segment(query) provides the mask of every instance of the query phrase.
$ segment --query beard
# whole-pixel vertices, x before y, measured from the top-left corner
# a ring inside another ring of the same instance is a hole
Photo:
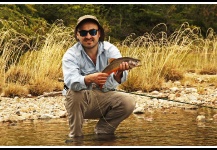
[[[97,46],[98,46],[98,41],[97,41],[93,39],[85,39],[82,43],[83,47],[86,49],[91,49]]]

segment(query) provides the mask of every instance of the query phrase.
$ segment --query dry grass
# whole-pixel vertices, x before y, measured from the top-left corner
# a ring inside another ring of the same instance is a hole
[[[212,64],[213,68],[215,68],[216,64],[215,56],[212,55],[216,54],[214,45],[215,42],[211,41],[208,39],[202,39],[200,35],[200,30],[197,28],[192,28],[185,22],[179,29],[169,36],[164,31],[154,34],[153,35],[154,31],[158,26],[155,27],[151,33],[146,33],[142,36],[135,38],[133,34],[126,38],[126,39],[120,47],[121,53],[125,56],[130,56],[138,58],[142,60],[142,65],[140,68],[132,70],[129,75],[129,80],[120,87],[129,90],[140,90],[144,91],[161,90],[164,82],[173,81],[183,80],[185,74],[190,70],[195,72],[200,71],[199,73],[206,70],[205,69],[206,64]],[[211,72],[211,66],[208,73],[214,72],[212,68]],[[209,44],[209,48],[205,46]],[[161,25],[166,26],[163,24],[158,24]],[[216,38],[212,38],[213,40]],[[211,53],[211,55],[207,55]]]
[[[23,88],[25,89],[27,88],[30,94],[35,95],[39,95],[44,93],[42,92],[47,92],[55,90],[62,90],[63,86],[63,83],[58,82],[58,78],[62,78],[61,60],[64,53],[68,47],[72,45],[75,41],[72,33],[73,29],[65,27],[62,22],[57,20],[58,21],[51,25],[48,33],[43,37],[39,34],[34,37],[26,37],[26,40],[21,42],[26,45],[30,45],[31,40],[31,46],[29,46],[28,51],[17,57],[17,51],[22,51],[23,47],[15,43],[11,40],[5,41],[1,46],[2,50],[0,54],[2,53],[0,60],[0,65],[3,66],[0,73],[3,77],[4,83],[8,83],[1,88],[7,90],[7,92],[3,92],[5,96],[11,96],[15,94],[10,94],[8,88],[10,84],[14,85],[16,83],[22,85],[26,85]],[[12,39],[16,36],[13,34],[8,34],[8,39]],[[18,39],[21,39],[21,36],[15,31],[13,31]],[[8,28],[8,32],[11,32],[12,29]],[[19,88],[22,92],[22,87],[21,87]],[[13,44],[13,49],[11,48]]]
[[[208,74],[209,75],[216,75],[217,73],[217,67],[215,66],[212,65],[214,64],[209,64],[211,65],[208,65],[203,68],[199,71],[199,74],[204,75]]]
[[[48,77],[43,78],[41,77],[39,78],[37,78],[34,80],[33,81],[29,86],[29,92],[32,96],[36,96],[44,94],[44,92],[47,92],[58,91],[62,90],[63,86],[63,83],[58,82],[57,80],[53,80]],[[60,87],[61,85],[61,89]]]
[[[129,36],[121,43],[116,45],[120,50],[123,56],[128,56],[141,59],[142,66],[134,69],[130,70],[128,80],[118,87],[128,91],[133,91],[140,90],[144,91],[161,90],[164,86],[164,82],[174,82],[179,80],[184,86],[195,86],[195,84],[199,85],[202,83],[198,83],[192,78],[186,77],[186,73],[191,72],[199,74],[210,74],[215,75],[217,72],[217,55],[216,50],[217,44],[216,37],[211,29],[207,31],[207,38],[202,38],[200,34],[200,28],[192,27],[187,23],[183,23],[174,33],[169,36],[166,34],[166,25],[162,23],[153,28],[151,32],[138,37],[133,34]],[[61,59],[66,50],[75,43],[73,36],[73,28],[65,27],[60,20],[49,26],[50,29],[48,33],[42,36],[36,32],[34,37],[28,37],[25,35],[18,33],[9,26],[3,27],[0,31],[1,38],[0,45],[1,48],[0,53],[0,65],[3,66],[0,71],[0,80],[1,78],[0,92],[7,96],[21,96],[29,94],[36,96],[48,92],[62,90],[63,86],[63,82],[58,82],[58,78],[62,78]],[[165,31],[157,32],[157,28],[163,29],[164,25]],[[213,79],[209,82],[216,85],[217,81]],[[198,86],[198,90],[202,93],[204,92]]]
[[[4,95],[6,95],[8,97],[16,97],[14,96],[24,97],[29,94],[29,91],[27,87],[26,89],[26,87],[19,84],[17,84],[11,83],[7,85],[5,89],[4,87]]]
[[[31,72],[28,72],[30,71],[23,68],[20,66],[18,66],[12,65],[9,70],[5,73],[5,82],[8,83],[17,83],[21,85],[25,85],[30,83],[29,82],[31,78]]]

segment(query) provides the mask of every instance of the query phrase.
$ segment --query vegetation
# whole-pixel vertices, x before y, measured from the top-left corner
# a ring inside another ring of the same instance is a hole
[[[215,23],[217,18],[212,14],[217,9],[216,5],[137,5],[98,5],[78,5],[61,4],[49,5],[15,5],[0,5],[0,33],[1,37],[0,44],[0,65],[2,66],[0,70],[0,94],[11,97],[18,96],[26,96],[29,94],[35,96],[43,94],[44,92],[59,91],[63,89],[63,82],[58,81],[62,76],[61,60],[64,52],[76,42],[73,36],[74,25],[78,17],[85,14],[93,14],[100,18],[106,32],[106,39],[116,45],[120,50],[123,56],[131,56],[142,60],[142,66],[134,69],[130,71],[128,80],[119,87],[125,90],[130,91],[142,90],[140,91],[147,91],[160,90],[165,88],[164,83],[169,82],[181,81],[182,85],[189,86],[195,85],[196,80],[189,79],[186,75],[188,73],[207,74],[216,75],[217,71],[216,64],[217,66],[217,38],[215,32],[217,25]],[[217,79],[212,78],[209,82],[217,86]]]

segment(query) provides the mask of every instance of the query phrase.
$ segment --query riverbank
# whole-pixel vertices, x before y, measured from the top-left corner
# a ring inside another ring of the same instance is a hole
[[[168,82],[163,85],[163,90],[159,91],[153,91],[149,93],[145,93],[141,91],[133,92],[127,94],[133,96],[136,103],[135,109],[133,113],[138,114],[144,113],[146,111],[157,109],[161,109],[162,111],[169,110],[172,108],[177,107],[181,109],[197,109],[202,107],[206,107],[210,108],[214,110],[217,109],[217,89],[215,85],[210,84],[210,80],[217,77],[216,75],[206,75],[186,74],[186,75],[193,79],[199,84],[195,86],[184,85],[179,81],[173,82]],[[11,124],[15,123],[19,121],[32,120],[43,119],[62,118],[67,116],[64,104],[64,96],[62,96],[62,91],[58,91],[60,92],[45,93],[42,95],[32,98],[30,94],[29,97],[17,97],[11,98],[0,95],[0,122],[7,122]],[[128,93],[119,89],[116,91]]]
[[[145,93],[140,91],[129,93],[133,97],[136,102],[136,106],[133,113],[138,114],[143,113],[148,110],[149,111],[155,109],[169,110],[170,108],[177,107],[181,109],[197,109],[201,107],[208,107],[213,109],[217,109],[217,89],[212,86],[206,87],[204,94],[200,94],[196,87],[190,87],[192,88],[180,86],[180,82],[176,82],[176,83],[173,87],[166,89],[162,91],[154,91],[149,93]],[[65,97],[61,95],[61,92],[57,92],[56,94],[46,94],[36,97],[24,98],[14,97],[16,98],[0,97],[0,122],[6,122],[11,124],[15,123],[19,121],[30,120],[44,119],[61,118],[68,116],[67,115],[64,105],[64,99]],[[126,91],[117,90],[120,92],[124,92]]]

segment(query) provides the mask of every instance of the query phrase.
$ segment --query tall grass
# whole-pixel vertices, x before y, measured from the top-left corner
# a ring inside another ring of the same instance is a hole
[[[184,82],[185,78],[185,73],[190,72],[209,74],[209,73],[216,74],[217,72],[216,65],[216,45],[217,47],[216,36],[212,29],[208,29],[206,39],[201,36],[199,28],[191,26],[187,23],[183,23],[180,28],[175,31],[171,35],[167,35],[166,25],[164,23],[156,25],[150,33],[146,33],[142,36],[137,36],[134,34],[128,36],[125,40],[120,43],[116,43],[116,45],[120,50],[123,56],[128,56],[141,59],[142,66],[129,71],[129,77],[127,81],[119,86],[121,88],[130,91],[140,90],[145,91],[160,90],[164,87],[163,84],[168,81],[175,81],[179,80]],[[11,26],[7,25],[7,22],[2,22],[3,27],[0,31],[1,38],[0,45],[0,65],[2,66],[0,72],[0,93],[5,96],[24,96],[29,94],[37,96],[44,93],[63,89],[63,83],[58,81],[58,78],[63,78],[62,74],[61,61],[62,57],[66,50],[76,42],[73,36],[73,27],[65,27],[61,20],[57,20],[54,24],[45,27],[49,29],[47,34],[43,35],[39,32],[35,32],[34,36],[29,36],[19,33]]]
[[[130,56],[138,58],[142,60],[142,66],[131,71],[129,76],[129,80],[125,83],[120,87],[130,91],[139,90],[145,91],[160,90],[163,88],[163,84],[169,80],[174,81],[178,80],[183,81],[186,73],[190,71],[200,73],[206,70],[207,75],[211,73],[215,74],[217,73],[216,64],[216,36],[214,36],[213,31],[208,33],[207,38],[202,38],[199,27],[192,27],[187,23],[183,23],[178,30],[169,36],[167,35],[166,30],[154,33],[156,29],[159,30],[158,27],[162,29],[162,25],[166,29],[166,24],[158,24],[150,33],[146,33],[142,36],[137,37],[133,34],[127,37],[120,46],[121,52],[124,56]]]
[[[49,27],[50,28],[46,35],[35,34],[35,37],[26,37],[26,41],[21,42],[24,44],[31,45],[28,50],[19,57],[19,62],[14,55],[10,55],[18,51],[24,50],[20,47],[17,47],[20,45],[14,44],[14,51],[6,45],[13,45],[13,41],[12,43],[11,40],[5,42],[2,46],[4,48],[1,57],[1,66],[7,66],[8,59],[13,60],[7,67],[3,67],[1,71],[1,76],[3,79],[1,82],[2,89],[6,89],[11,83],[16,84],[24,86],[28,89],[28,93],[32,95],[39,95],[45,93],[43,92],[48,92],[58,90],[62,90],[64,83],[58,82],[58,78],[62,77],[61,60],[64,53],[69,46],[73,45],[75,41],[73,38],[72,33],[73,29],[69,27],[65,27],[61,20],[57,20],[56,22]],[[4,95],[11,95],[9,90],[4,90]],[[9,36],[8,38],[10,39],[13,37]],[[21,36],[17,36],[18,40]],[[17,95],[14,92],[13,95]],[[17,96],[21,96],[18,93]]]

